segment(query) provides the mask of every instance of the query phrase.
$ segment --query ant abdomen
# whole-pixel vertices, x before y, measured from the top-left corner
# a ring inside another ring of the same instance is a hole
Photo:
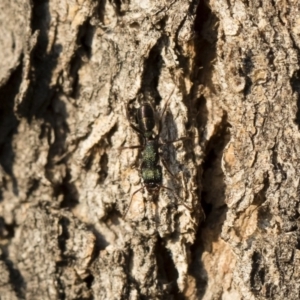
[[[150,168],[152,168],[158,164],[159,160],[159,154],[158,150],[159,146],[156,138],[152,140],[146,140],[143,151],[142,152],[142,166]]]

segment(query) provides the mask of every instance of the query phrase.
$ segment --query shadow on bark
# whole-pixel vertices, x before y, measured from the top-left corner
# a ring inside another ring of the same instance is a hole
[[[46,168],[45,175],[52,184],[54,192],[53,197],[57,199],[61,195],[63,195],[60,206],[64,208],[72,208],[78,204],[78,193],[74,184],[70,183],[70,171],[67,165],[68,157],[66,139],[69,132],[68,125],[66,119],[68,115],[65,103],[61,99],[64,94],[59,82],[53,84],[53,73],[57,66],[59,57],[63,49],[60,44],[55,44],[49,47],[49,34],[51,18],[49,8],[49,1],[34,1],[33,2],[33,10],[31,27],[33,32],[39,31],[37,42],[31,54],[31,71],[29,75],[30,83],[25,97],[22,101],[18,108],[18,114],[22,117],[26,118],[29,123],[36,119],[42,119],[40,139],[47,137],[50,146]],[[88,45],[91,38],[92,32],[91,28],[87,28],[88,20],[80,28],[76,42],[78,46],[70,65],[70,78],[73,83],[70,95],[65,96],[77,97],[78,91],[78,71],[82,63],[81,58],[83,51],[85,56],[90,57],[90,48]],[[61,173],[61,177],[56,175]]]
[[[196,236],[196,240],[191,249],[192,255],[192,261],[190,273],[196,278],[198,290],[198,295],[201,299],[205,292],[208,279],[207,274],[203,266],[201,259],[203,252],[211,252],[212,244],[213,242],[218,240],[222,230],[222,226],[226,218],[226,214],[228,209],[225,200],[225,190],[224,175],[221,166],[222,158],[224,149],[230,139],[226,114],[225,114],[218,130],[208,143],[206,150],[206,154],[203,166],[202,183],[201,204],[206,216],[206,220],[199,228]]]
[[[24,288],[26,288],[26,284],[19,270],[15,267],[13,263],[7,256],[3,255],[1,255],[0,258],[0,260],[3,260],[9,273],[9,282],[14,289],[14,291],[19,299],[25,299]]]
[[[14,71],[5,85],[0,88],[0,126],[1,130],[0,135],[0,164],[3,170],[10,178],[12,182],[12,189],[15,196],[17,197],[19,193],[18,188],[18,184],[16,176],[13,171],[13,165],[15,156],[13,148],[13,138],[17,131],[17,127],[19,123],[14,113],[15,98],[18,93],[22,78],[22,63],[23,57],[22,57],[19,65]],[[19,299],[24,299],[24,294],[25,282],[20,272],[9,257],[9,253],[7,247],[7,245],[4,241],[0,248],[0,261],[3,261],[9,274],[9,282],[14,290],[14,291]],[[15,223],[10,224],[6,224],[4,218],[0,217],[0,240],[5,241],[13,238],[15,234]],[[0,192],[0,203],[2,200],[2,190],[7,188],[8,183],[6,181],[3,173],[2,184],[2,188]]]
[[[6,174],[8,174],[12,181],[13,185],[13,191],[16,196],[18,195],[18,185],[16,177],[13,173],[13,167],[14,157],[15,157],[12,144],[14,135],[17,131],[17,127],[19,123],[14,113],[15,99],[19,91],[19,89],[22,79],[22,57],[20,64],[12,74],[7,82],[4,86],[0,88],[0,126],[1,130],[0,135],[0,164]],[[2,191],[0,191],[0,202],[2,199]],[[5,181],[4,186],[5,188]]]
[[[300,130],[300,70],[298,70],[298,71],[294,73],[290,81],[291,86],[294,93],[297,93],[297,112],[294,120],[297,125],[299,130]]]
[[[223,170],[221,166],[223,153],[225,147],[230,139],[230,134],[228,130],[227,114],[223,110],[223,117],[220,123],[218,124],[213,136],[208,140],[206,140],[206,130],[209,114],[205,97],[204,95],[199,95],[190,106],[192,114],[191,119],[195,124],[198,129],[200,142],[204,147],[204,159],[203,163],[199,168],[199,187],[203,187],[198,192],[202,207],[206,216],[206,220],[198,229],[195,242],[191,249],[191,262],[189,271],[196,281],[198,299],[202,298],[207,288],[208,276],[201,259],[203,252],[210,251],[212,243],[219,238],[222,229],[222,225],[226,217],[227,207],[225,203],[225,187]],[[216,93],[214,85],[212,81],[213,62],[216,58],[217,36],[217,19],[206,5],[205,1],[200,1],[195,22],[195,30],[196,36],[195,49],[196,53],[194,71],[194,86],[195,92],[200,85],[208,86],[211,91]]]

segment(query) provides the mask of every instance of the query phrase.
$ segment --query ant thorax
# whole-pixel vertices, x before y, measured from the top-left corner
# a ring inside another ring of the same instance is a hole
[[[149,140],[146,140],[144,146],[144,148],[142,152],[142,165],[149,168],[153,168],[158,164],[159,160],[159,156],[158,149],[159,147],[157,139],[153,139]]]

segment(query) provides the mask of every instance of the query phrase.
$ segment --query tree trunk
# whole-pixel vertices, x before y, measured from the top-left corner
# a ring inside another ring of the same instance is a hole
[[[300,81],[299,63],[300,47],[300,3],[289,1],[238,1],[212,0],[208,2],[192,0],[156,1],[119,1],[1,0],[0,7],[0,93],[1,97],[0,108],[0,299],[241,299],[300,299],[299,171]],[[136,132],[139,108],[144,103],[150,103],[155,113],[154,137],[159,138],[159,162],[150,167],[155,170],[162,167],[163,178],[154,191],[147,187],[142,172],[145,165],[145,132]]]

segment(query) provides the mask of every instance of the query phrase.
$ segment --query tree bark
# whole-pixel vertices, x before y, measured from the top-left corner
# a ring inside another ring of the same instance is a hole
[[[300,298],[299,171],[300,77],[299,68],[300,32],[299,3],[290,1],[186,1],[117,1],[1,0],[0,7],[0,129],[0,299],[273,299],[296,299]],[[160,139],[159,155],[163,173],[163,181],[157,193],[148,192],[141,177],[143,139],[129,124],[136,124],[137,109],[145,102],[150,103],[155,112],[156,125],[155,133]]]

